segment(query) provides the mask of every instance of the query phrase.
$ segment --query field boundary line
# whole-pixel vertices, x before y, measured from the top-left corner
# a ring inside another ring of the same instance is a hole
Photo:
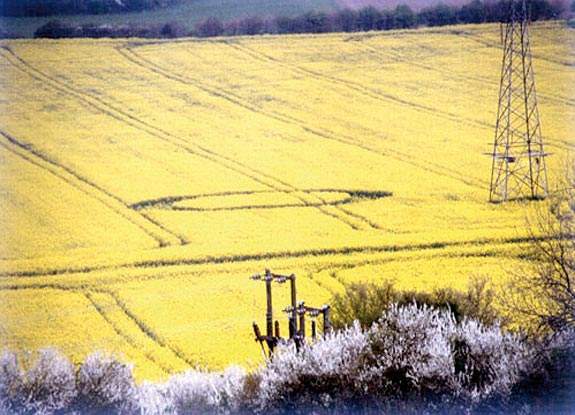
[[[366,95],[373,99],[384,102],[390,102],[406,106],[417,111],[423,112],[455,122],[461,121],[456,115],[452,114],[445,115],[440,111],[407,101],[387,94],[383,94],[361,85],[335,77],[324,75],[272,57],[264,53],[256,51],[243,44],[229,42],[225,45],[261,61],[268,62],[304,76],[309,76],[321,82],[330,84],[334,83],[340,86]],[[311,132],[329,139],[335,139],[353,146],[384,156],[390,156],[419,168],[460,181],[468,186],[481,187],[454,169],[427,160],[419,159],[419,163],[412,161],[413,156],[395,149],[388,148],[384,151],[377,150],[365,144],[359,142],[354,138],[327,130],[320,132],[317,128],[303,127]],[[490,124],[474,120],[468,120],[463,123],[473,126],[482,128],[491,127]],[[476,178],[475,180],[485,186],[489,186],[488,182]]]
[[[108,316],[107,309],[114,306],[126,319],[132,326],[138,330],[139,334],[149,341],[153,343],[155,347],[159,347],[169,352],[174,359],[184,364],[186,368],[196,367],[196,363],[183,356],[180,351],[176,350],[133,313],[128,308],[114,291],[107,289],[96,289],[95,293],[108,296],[114,304],[112,306],[99,304],[90,291],[84,294],[102,316],[114,329],[118,334],[136,348],[143,351],[147,358],[157,365],[165,372],[169,374],[174,372],[176,368],[164,361],[162,357],[157,353],[147,348],[142,339],[137,340],[122,330],[112,317]]]
[[[228,91],[219,90],[214,87],[209,87],[199,81],[183,75],[176,75],[168,68],[149,61],[134,51],[134,46],[118,50],[129,60],[133,57],[139,61],[134,63],[141,66],[148,65],[148,69],[166,78],[198,88],[210,94],[228,101],[234,104],[241,100],[241,107],[287,124],[301,128],[305,131],[322,139],[335,141],[347,145],[384,157],[391,157],[424,170],[459,181],[469,186],[483,189],[490,184],[477,178],[477,182],[470,180],[464,175],[426,160],[420,160],[421,165],[414,161],[412,156],[393,149],[378,150],[359,142],[355,138],[316,127],[312,127],[305,121],[274,111],[267,111],[245,102],[245,99],[233,94]],[[223,43],[244,53],[249,54],[236,45],[232,46],[228,41]],[[122,52],[127,51],[131,52],[131,57]],[[330,80],[318,79],[324,83]]]
[[[296,124],[297,120],[281,115],[271,116],[243,99],[225,91],[210,87],[182,75],[177,75],[139,55],[130,46],[116,49],[126,60],[139,67],[143,68],[167,79],[197,88],[217,98],[222,99],[249,111],[273,118],[279,121],[305,128]],[[225,162],[233,164],[252,173],[242,173],[255,180],[254,175],[258,176],[257,181],[275,190],[287,193],[301,193],[300,189],[282,180],[260,171],[221,154],[199,147],[205,151]],[[367,227],[374,228],[374,224],[362,216],[343,211],[337,207],[325,206],[315,206],[319,211],[348,225],[355,230],[361,230]],[[295,194],[294,196],[306,204],[312,204],[318,201],[324,202],[322,199],[309,194],[305,197]],[[377,225],[374,229],[380,229]]]
[[[511,245],[530,242],[535,239],[528,237],[517,237],[515,238],[482,238],[474,240],[433,242],[408,245],[363,246],[332,248],[323,248],[294,251],[282,251],[248,254],[227,255],[218,257],[164,259],[136,261],[120,264],[60,269],[54,268],[50,270],[26,271],[16,271],[0,273],[0,278],[29,277],[38,278],[74,274],[89,274],[95,272],[112,270],[157,268],[177,266],[186,266],[248,262],[278,259],[292,259],[310,257],[324,257],[336,255],[347,255],[371,253],[387,253],[442,249],[452,247],[472,245],[482,246],[492,244],[507,244]],[[39,285],[48,286],[62,287],[58,284],[43,283]],[[534,240],[541,241],[549,239],[541,237]],[[4,286],[0,285],[0,290]]]
[[[74,172],[70,169],[50,159],[36,150],[29,146],[20,142],[10,135],[5,132],[0,130],[0,145],[9,151],[36,166],[50,173],[57,178],[71,186],[74,187],[90,197],[97,200],[125,220],[134,225],[157,242],[159,247],[167,246],[174,243],[174,237],[168,233],[162,228],[151,222],[143,220],[142,216],[136,213],[117,198],[103,189]]]
[[[14,66],[33,78],[46,83],[53,88],[61,92],[69,94],[81,102],[119,121],[127,124],[156,138],[167,142],[196,156],[203,158],[233,171],[275,190],[286,192],[282,187],[288,187],[287,192],[299,191],[294,187],[271,176],[266,175],[235,160],[230,159],[201,146],[192,144],[160,128],[154,126],[122,110],[115,107],[103,100],[85,92],[81,92],[44,73],[17,55],[8,46],[0,46],[0,51],[3,51],[3,56]],[[326,215],[338,220],[354,229],[361,229],[370,223],[366,221],[357,221],[355,217],[336,212],[329,208],[317,207],[321,212]],[[189,243],[184,237],[178,236],[182,245]],[[119,53],[129,60],[118,48]],[[307,202],[305,198],[301,198],[302,202]],[[137,62],[131,62],[141,67]],[[149,220],[149,216],[144,217]]]

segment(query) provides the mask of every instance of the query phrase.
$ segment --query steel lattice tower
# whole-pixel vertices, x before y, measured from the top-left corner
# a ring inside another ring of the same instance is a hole
[[[490,192],[490,202],[500,202],[515,199],[538,199],[546,197],[548,192],[545,159],[543,148],[529,41],[527,0],[511,0],[508,18],[505,28],[502,66],[497,119],[493,152],[490,154],[493,158]]]

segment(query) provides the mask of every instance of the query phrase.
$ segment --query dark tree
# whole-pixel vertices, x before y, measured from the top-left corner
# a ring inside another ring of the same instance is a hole
[[[196,26],[196,32],[197,36],[202,37],[212,37],[219,36],[223,35],[224,31],[224,27],[222,23],[219,19],[215,18],[208,18]]]
[[[564,11],[564,7],[562,3],[556,2],[557,3],[552,3],[546,0],[530,0],[530,16],[532,21],[544,20],[548,20],[558,18],[560,14]]]
[[[462,6],[460,10],[457,13],[457,18],[459,22],[464,23],[484,23],[487,19],[487,13],[484,4],[479,0],[474,0],[469,3]]]
[[[526,321],[526,325],[548,331],[558,332],[575,326],[575,167],[571,166],[562,187],[550,196],[548,200],[539,205],[534,219],[530,219],[532,258],[535,262],[532,268],[520,270],[512,275],[506,297],[510,313],[519,313]]]
[[[308,33],[322,33],[331,32],[332,28],[331,21],[325,13],[317,12],[309,12],[304,15],[302,21],[303,28],[303,32]]]
[[[34,36],[36,38],[53,38],[51,39],[73,37],[77,29],[73,26],[69,24],[62,22],[58,20],[52,20],[47,23],[41,26],[35,31]]]
[[[400,5],[395,8],[393,15],[393,22],[394,20],[393,27],[396,28],[405,29],[414,27],[416,24],[416,15],[409,6],[404,5]]]
[[[377,25],[381,18],[380,12],[373,7],[368,7],[360,10],[358,14],[359,29],[362,31],[369,31],[377,29]]]
[[[237,24],[237,34],[242,35],[255,35],[264,34],[266,26],[264,20],[258,17],[249,17],[239,21]]]
[[[457,13],[455,8],[453,7],[442,4],[426,8],[422,10],[419,14],[420,19],[422,24],[426,24],[430,26],[442,26],[449,25],[457,23]]]
[[[277,33],[284,34],[295,33],[297,28],[297,23],[295,19],[290,17],[284,17],[278,17],[274,20],[274,24],[276,28]]]
[[[334,19],[335,23],[335,28],[339,31],[348,32],[352,32],[357,31],[359,27],[358,22],[358,13],[349,9],[344,9],[337,14]]]

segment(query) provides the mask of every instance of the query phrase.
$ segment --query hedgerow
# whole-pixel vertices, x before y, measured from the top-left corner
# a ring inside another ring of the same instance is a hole
[[[505,332],[497,325],[487,325],[466,317],[458,321],[449,310],[413,303],[408,305],[391,304],[371,327],[363,329],[357,322],[298,350],[291,344],[281,345],[273,358],[251,373],[235,366],[221,372],[194,370],[174,375],[165,382],[135,385],[131,366],[116,357],[97,352],[88,357],[76,370],[67,359],[50,349],[41,350],[36,359],[23,359],[28,362],[21,365],[15,353],[5,352],[0,359],[0,412],[10,414],[67,414],[80,413],[103,414],[232,414],[255,413],[289,414],[296,413],[435,413],[474,414],[489,406],[491,413],[527,413],[531,402],[526,391],[538,382],[539,389],[545,389],[541,379],[552,379],[558,371],[557,356],[562,356],[562,365],[573,365],[573,358],[565,360],[575,349],[574,333],[565,332],[551,342],[533,342],[522,336]],[[565,382],[555,386],[565,389]],[[513,398],[521,404],[514,405]]]

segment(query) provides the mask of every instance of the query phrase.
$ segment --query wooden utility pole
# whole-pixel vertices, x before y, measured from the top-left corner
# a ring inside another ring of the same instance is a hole
[[[267,268],[264,275],[258,274],[253,275],[250,279],[257,280],[264,280],[266,287],[266,332],[265,336],[261,335],[259,328],[254,321],[253,327],[256,338],[254,339],[259,342],[265,355],[264,341],[267,345],[269,358],[272,358],[277,344],[281,342],[294,342],[298,351],[304,343],[306,333],[305,326],[305,315],[308,314],[312,317],[312,339],[316,340],[316,319],[319,315],[323,315],[323,332],[324,336],[330,331],[329,316],[329,306],[325,305],[321,308],[306,307],[304,301],[297,302],[296,282],[296,278],[295,274],[288,275],[274,274]],[[288,313],[288,328],[289,338],[285,339],[281,338],[279,321],[273,321],[272,283],[275,279],[280,285],[290,280],[291,305],[285,308],[284,312]]]

